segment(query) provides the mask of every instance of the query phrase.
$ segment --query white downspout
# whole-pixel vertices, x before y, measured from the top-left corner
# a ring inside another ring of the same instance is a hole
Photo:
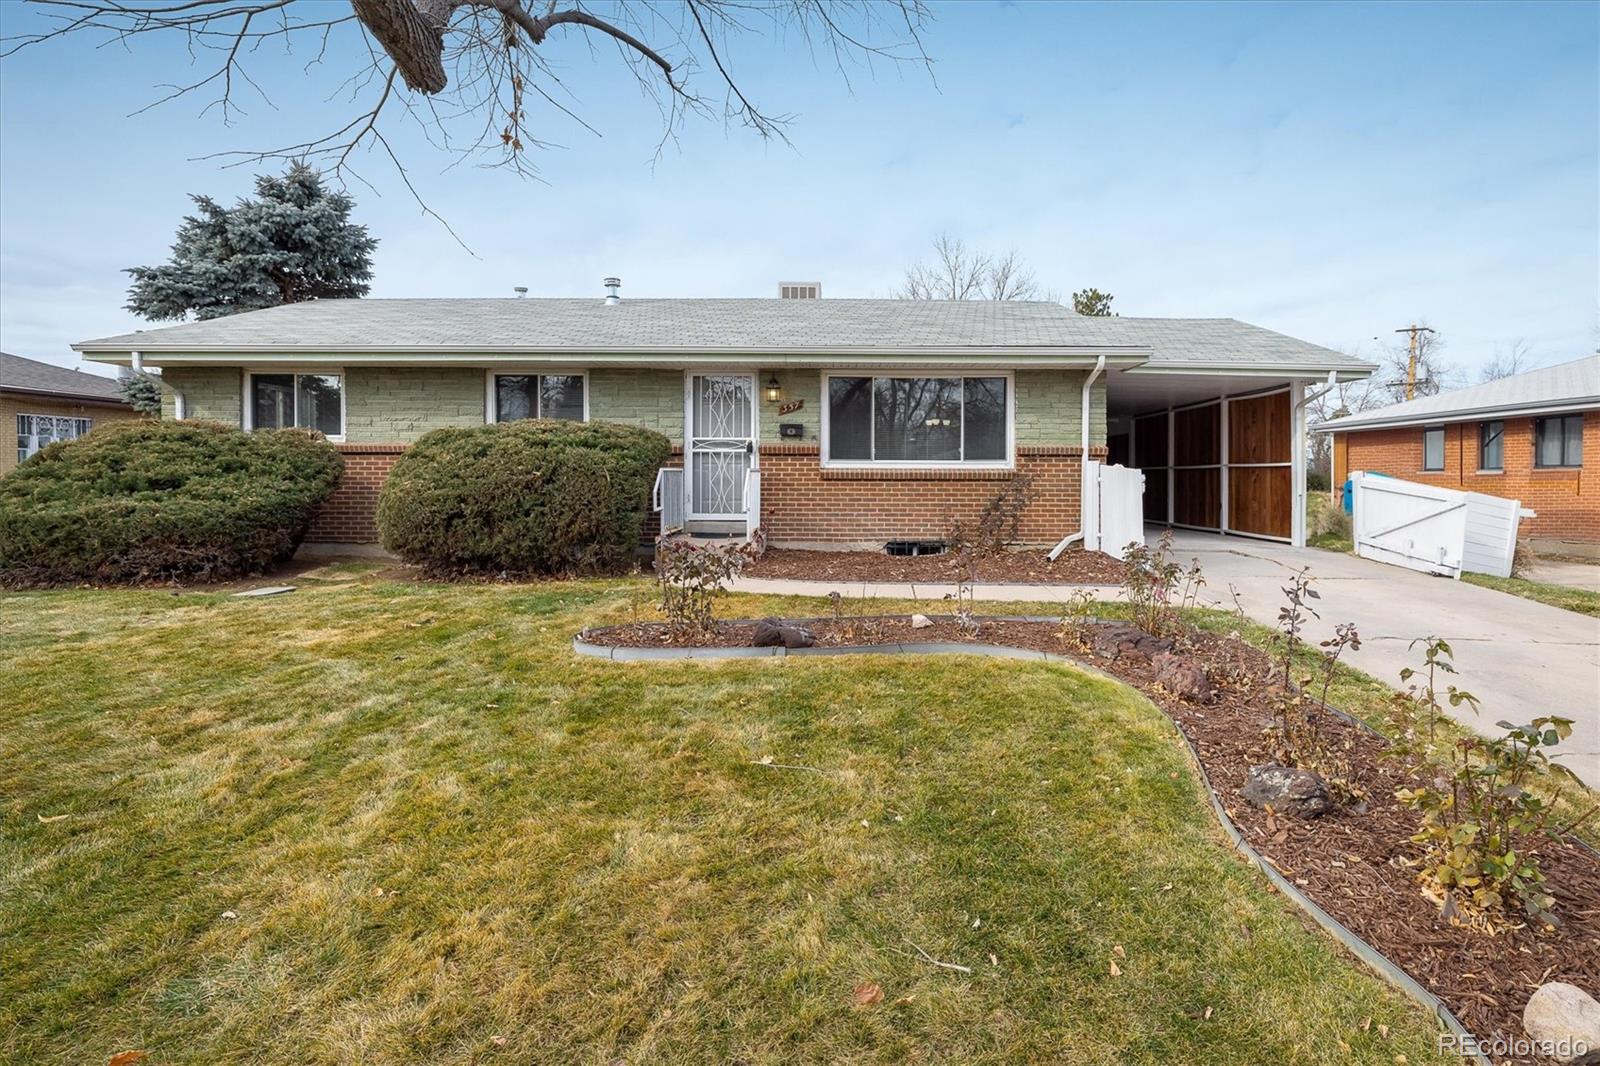
[[[1306,492],[1306,448],[1308,435],[1307,410],[1309,403],[1331,391],[1337,385],[1337,371],[1330,371],[1325,386],[1313,392],[1303,394],[1294,401],[1292,415],[1291,500],[1291,546],[1304,548],[1306,539],[1305,520]],[[1303,388],[1297,381],[1294,387],[1297,391]]]
[[[143,372],[143,368],[142,353],[138,351],[130,351],[130,360],[131,368],[135,373],[139,373]]]
[[[1088,468],[1091,433],[1090,427],[1092,386],[1105,369],[1106,358],[1104,354],[1098,357],[1095,365],[1082,387],[1081,401],[1080,506],[1080,530],[1063,538],[1048,554],[1048,559],[1053,562],[1074,542],[1084,538],[1087,515],[1087,498],[1089,490]]]

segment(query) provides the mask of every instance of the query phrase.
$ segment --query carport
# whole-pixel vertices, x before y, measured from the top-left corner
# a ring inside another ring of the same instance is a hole
[[[1218,374],[1175,373],[1147,366],[1107,373],[1107,436],[1110,462],[1139,468],[1145,475],[1144,516],[1149,523],[1187,529],[1268,539],[1299,545],[1304,543],[1306,429],[1305,400],[1326,385],[1326,377],[1306,379],[1256,373]]]

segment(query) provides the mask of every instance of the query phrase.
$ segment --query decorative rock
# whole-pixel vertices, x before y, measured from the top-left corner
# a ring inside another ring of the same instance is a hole
[[[265,586],[242,591],[235,593],[234,597],[262,597],[279,595],[295,591],[296,586]]]
[[[1130,626],[1107,626],[1095,628],[1092,639],[1092,645],[1096,654],[1113,659],[1126,656],[1150,661],[1157,655],[1171,650],[1173,642],[1152,635],[1136,627]]]
[[[928,616],[919,613],[913,614],[910,625],[914,629],[921,629],[931,627],[935,624]]]
[[[1273,764],[1250,766],[1246,783],[1241,793],[1246,800],[1255,806],[1306,818],[1318,817],[1328,812],[1332,806],[1325,784],[1319,776],[1309,771]]]
[[[766,619],[756,625],[752,638],[752,645],[758,647],[777,647],[794,648],[811,647],[815,643],[813,635],[803,627],[787,625],[776,619]]]
[[[1202,666],[1194,661],[1169,652],[1163,652],[1154,656],[1153,663],[1156,669],[1156,682],[1170,692],[1190,702],[1209,703],[1216,697],[1213,687]]]
[[[1600,1002],[1580,988],[1563,982],[1551,982],[1540,986],[1533,994],[1524,1009],[1523,1026],[1530,1039],[1545,1045],[1548,1054],[1568,1066],[1600,1066]]]

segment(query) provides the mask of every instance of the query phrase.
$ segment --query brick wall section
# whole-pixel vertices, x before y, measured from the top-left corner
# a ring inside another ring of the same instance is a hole
[[[1519,532],[1525,538],[1600,544],[1600,440],[1600,410],[1584,414],[1583,468],[1535,468],[1533,419],[1505,419],[1503,473],[1478,470],[1480,422],[1453,423],[1445,425],[1445,462],[1443,471],[1422,471],[1423,428],[1415,427],[1354,431],[1337,435],[1347,443],[1336,449],[1335,486],[1341,486],[1351,470],[1378,472],[1409,481],[1515,499],[1538,513],[1536,518],[1522,522]]]
[[[175,395],[178,390],[185,395],[187,418],[219,421],[229,425],[240,426],[242,414],[242,370],[235,367],[207,367],[176,366],[162,368],[163,418],[175,418]]]
[[[684,425],[685,378],[682,371],[641,368],[612,369],[591,370],[588,377],[590,418],[643,426],[662,433],[675,443],[681,443]]]
[[[402,444],[336,444],[344,459],[344,472],[342,481],[314,519],[304,540],[315,543],[375,543],[379,540],[375,517],[378,493],[394,464],[407,447]]]
[[[428,368],[350,367],[345,370],[346,440],[352,443],[392,444],[413,442],[428,431],[440,428],[484,425],[488,376],[483,370],[472,368]]]
[[[891,539],[941,539],[953,517],[975,521],[984,503],[1000,491],[1015,474],[1006,470],[823,469],[815,445],[763,445],[761,452],[762,505],[770,543],[775,545],[819,543],[876,544]],[[1024,513],[1020,540],[1029,545],[1053,544],[1079,527],[1080,449],[1076,446],[1025,446],[1018,449],[1016,473],[1033,475],[1034,501]],[[1105,449],[1093,447],[1090,458],[1104,458]]]
[[[764,445],[761,450],[762,502],[771,544],[876,544],[889,539],[941,539],[953,517],[974,521],[983,505],[1015,475],[1009,470],[846,470],[821,468],[816,445]],[[345,461],[345,475],[332,497],[315,518],[305,540],[318,543],[373,543],[378,540],[375,515],[378,492],[405,445],[343,444],[337,446]],[[1077,446],[1031,446],[1019,448],[1016,472],[1034,476],[1034,501],[1024,514],[1020,538],[1028,545],[1049,545],[1079,528],[1080,450]],[[654,515],[647,521],[646,542],[656,533]],[[668,465],[682,466],[682,452],[677,448]],[[1103,458],[1106,450],[1094,447],[1090,458]]]

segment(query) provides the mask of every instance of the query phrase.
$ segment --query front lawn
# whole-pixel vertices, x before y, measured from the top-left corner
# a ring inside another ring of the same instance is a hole
[[[1431,1019],[1342,954],[1227,849],[1166,718],[1130,690],[1064,666],[960,657],[620,665],[573,656],[568,641],[580,626],[629,621],[650,589],[638,580],[515,586],[443,586],[366,580],[344,571],[275,599],[158,591],[73,591],[0,595],[0,1059],[100,1063],[119,1050],[147,1049],[153,1062],[1071,1061],[1084,1063],[1439,1062]],[[741,596],[722,612],[761,616],[765,602]]]

